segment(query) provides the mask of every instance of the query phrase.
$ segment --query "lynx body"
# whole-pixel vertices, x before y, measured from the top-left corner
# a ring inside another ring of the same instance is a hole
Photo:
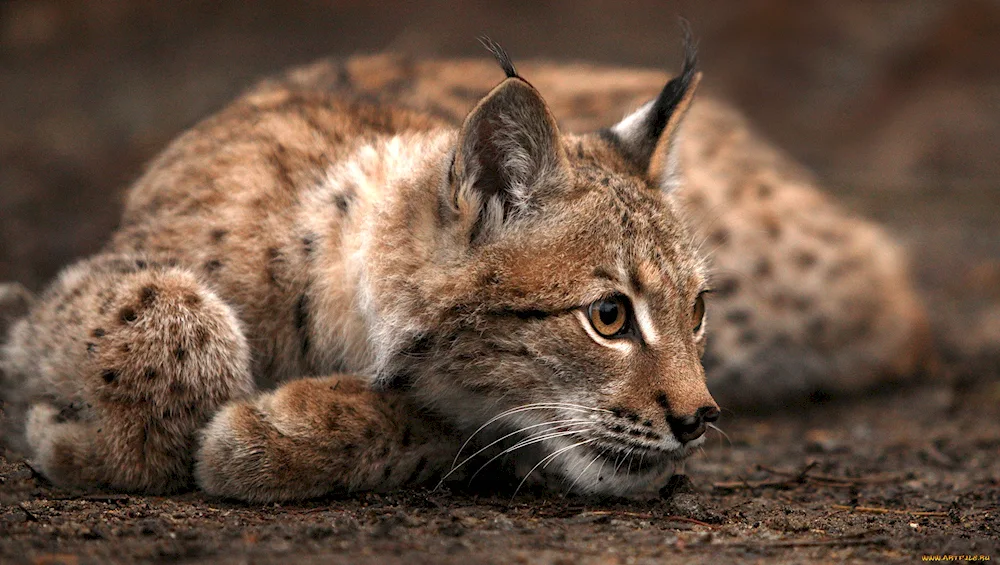
[[[720,411],[705,382],[728,404],[774,403],[822,389],[855,391],[885,378],[908,376],[920,365],[926,331],[899,252],[877,228],[844,213],[819,192],[808,175],[750,132],[733,110],[714,100],[700,100],[687,112],[699,79],[690,52],[682,74],[667,83],[660,73],[539,64],[523,66],[528,82],[500,55],[507,78],[487,93],[497,69],[479,61],[415,61],[385,56],[319,63],[266,82],[171,143],[129,191],[123,223],[104,253],[67,268],[11,328],[1,359],[9,418],[24,427],[7,431],[54,482],[160,493],[198,485],[210,493],[256,501],[310,497],[337,491],[428,484],[481,467],[463,463],[474,454],[487,475],[504,466],[518,479],[555,477],[578,491],[622,495],[657,487],[677,462],[698,446]]]

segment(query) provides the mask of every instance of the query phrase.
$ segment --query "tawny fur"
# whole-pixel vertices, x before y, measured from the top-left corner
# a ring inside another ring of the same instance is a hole
[[[578,491],[625,494],[651,488],[702,439],[680,443],[671,422],[715,405],[704,381],[724,404],[779,402],[818,390],[851,391],[912,374],[924,360],[926,327],[900,251],[879,228],[845,213],[820,192],[811,176],[753,133],[734,110],[715,100],[700,98],[685,115],[696,80],[639,163],[622,132],[641,120],[641,113],[621,121],[618,137],[598,131],[657,95],[668,77],[658,72],[535,63],[517,65],[534,86],[513,75],[496,88],[496,65],[480,61],[424,61],[380,56],[321,62],[265,83],[169,145],[130,191],[121,227],[102,255],[68,268],[12,328],[0,360],[11,419],[25,424],[5,435],[26,440],[26,450],[44,473],[58,483],[162,493],[197,483],[209,493],[258,501],[300,498],[331,492],[431,484],[472,452],[491,457],[510,448],[518,478],[543,465]],[[586,305],[615,292],[629,296],[642,340],[605,340],[587,322]],[[710,339],[691,312],[696,296],[710,286]],[[611,468],[626,458],[637,463],[627,475]]]

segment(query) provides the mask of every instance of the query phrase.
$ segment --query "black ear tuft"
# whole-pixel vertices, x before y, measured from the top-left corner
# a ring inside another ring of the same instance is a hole
[[[479,37],[480,43],[494,56],[504,71],[508,78],[520,78],[510,58],[504,49],[496,42],[486,36]]]
[[[680,20],[683,37],[684,60],[681,73],[667,83],[656,98],[643,106],[600,135],[611,143],[630,162],[643,171],[663,189],[670,192],[678,183],[678,155],[676,139],[680,124],[686,114],[702,75],[697,69],[696,47],[689,24],[684,20]]]
[[[697,46],[694,40],[690,25],[686,20],[680,19],[683,36],[684,59],[681,73],[666,84],[654,103],[651,115],[653,119],[648,134],[651,139],[658,139],[665,129],[669,119],[687,94],[697,72]]]

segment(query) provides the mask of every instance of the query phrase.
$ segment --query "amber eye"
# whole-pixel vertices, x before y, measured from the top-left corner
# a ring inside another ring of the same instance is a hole
[[[609,298],[597,300],[589,306],[589,318],[595,330],[604,337],[619,337],[627,333],[629,312],[627,301],[623,296],[614,296]]]
[[[705,313],[705,309],[704,292],[698,295],[695,301],[693,311],[693,319],[695,323],[693,331],[694,333],[698,333],[701,329],[704,321]]]

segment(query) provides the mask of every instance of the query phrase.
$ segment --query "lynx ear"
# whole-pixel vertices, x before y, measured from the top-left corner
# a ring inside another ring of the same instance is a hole
[[[677,142],[679,127],[688,109],[701,78],[701,73],[696,70],[696,51],[689,32],[685,29],[685,58],[681,74],[668,82],[656,99],[647,103],[605,132],[628,160],[642,170],[665,191],[669,192],[677,187],[679,171]]]
[[[502,228],[506,220],[528,209],[533,201],[554,188],[566,177],[567,163],[556,122],[537,90],[518,76],[509,64],[508,77],[481,100],[465,119],[460,132],[449,176],[450,204],[468,225],[472,242],[490,237]]]

